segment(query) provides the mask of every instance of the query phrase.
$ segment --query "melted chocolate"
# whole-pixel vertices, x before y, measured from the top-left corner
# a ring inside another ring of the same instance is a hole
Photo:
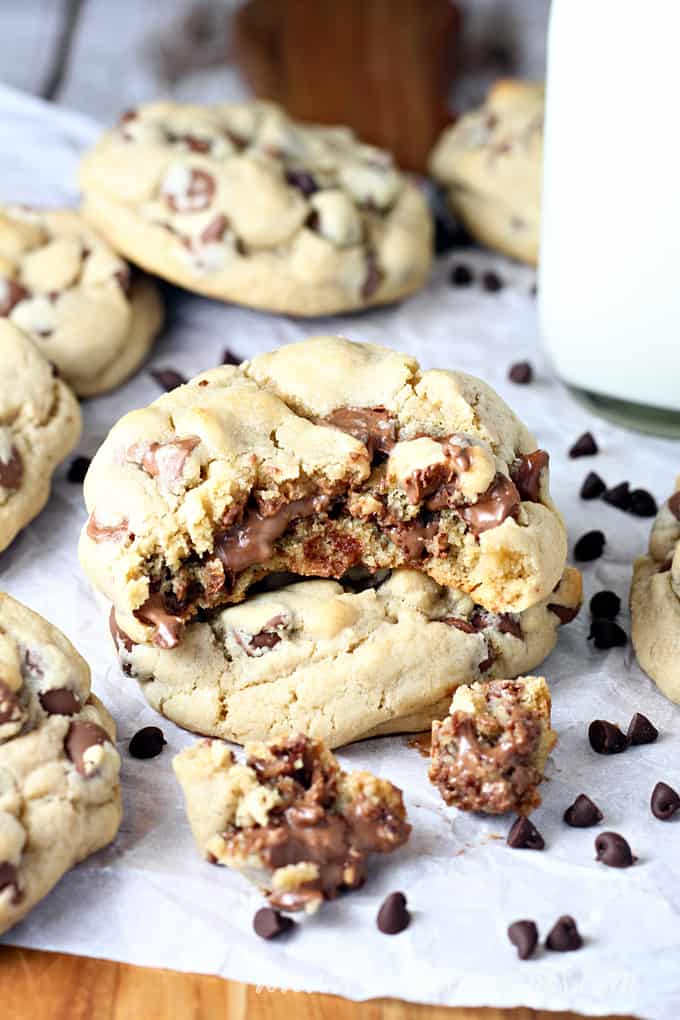
[[[256,564],[264,562],[271,557],[275,543],[293,520],[315,515],[326,510],[330,503],[330,497],[323,495],[315,495],[296,500],[282,506],[273,514],[265,516],[254,510],[248,512],[242,523],[235,525],[216,535],[214,548],[225,569],[233,573],[238,573]]]
[[[159,593],[153,593],[140,608],[134,614],[141,622],[156,627],[153,639],[153,644],[160,648],[169,649],[178,645],[184,629],[185,621],[183,617],[169,612],[166,606],[163,596]]]
[[[542,473],[549,465],[549,456],[546,451],[538,449],[532,453],[523,455],[514,462],[511,468],[511,477],[516,486],[522,500],[533,502],[540,502],[540,486]]]
[[[377,452],[388,454],[392,450],[397,441],[397,422],[387,409],[383,407],[368,408],[352,407],[337,408],[323,419],[324,423],[331,425],[352,436],[366,446],[371,457]]]
[[[460,508],[460,515],[475,536],[500,525],[509,517],[516,517],[520,507],[520,495],[512,480],[498,472],[491,485],[481,497],[473,504]]]

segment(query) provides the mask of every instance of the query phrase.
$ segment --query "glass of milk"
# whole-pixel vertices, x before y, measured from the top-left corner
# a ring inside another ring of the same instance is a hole
[[[559,376],[594,410],[622,424],[659,434],[680,435],[680,58],[680,0],[649,0],[641,6],[622,0],[553,0],[549,33],[541,248],[539,275],[539,312],[544,340]]]

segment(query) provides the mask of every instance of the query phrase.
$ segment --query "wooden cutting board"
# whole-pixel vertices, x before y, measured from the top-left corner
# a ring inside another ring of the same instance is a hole
[[[470,1009],[418,1006],[395,1000],[372,1000],[366,1003],[354,1003],[334,996],[278,991],[212,977],[139,967],[102,960],[7,947],[0,947],[0,1016],[5,1020],[408,1020],[581,1020],[573,1013],[538,1012],[528,1009]],[[602,1020],[633,1020],[610,1016]]]

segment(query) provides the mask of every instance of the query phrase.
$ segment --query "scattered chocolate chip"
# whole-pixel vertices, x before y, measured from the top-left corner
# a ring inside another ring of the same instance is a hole
[[[527,361],[514,363],[510,368],[508,373],[508,377],[513,383],[524,385],[532,382],[533,378],[533,369],[531,364]]]
[[[160,369],[151,371],[150,373],[159,386],[167,392],[171,391],[187,382],[186,378],[176,371],[172,369]]]
[[[73,720],[70,725],[64,741],[64,749],[67,756],[73,763],[80,774],[84,776],[87,774],[87,766],[84,755],[91,747],[102,744],[110,740],[106,731],[96,723],[80,720]]]
[[[523,816],[519,816],[513,824],[508,834],[506,842],[508,846],[517,849],[543,850],[545,846],[545,841],[532,822],[527,818]]]
[[[225,348],[223,352],[221,364],[224,365],[231,365],[235,366],[241,364],[241,359],[238,358],[229,348]]]
[[[256,934],[260,937],[268,940],[284,934],[294,927],[295,923],[293,919],[269,907],[263,907],[256,912],[253,919],[253,928]]]
[[[632,514],[645,518],[656,516],[658,508],[655,498],[646,489],[635,489],[630,492],[630,504],[629,509]]]
[[[665,821],[670,819],[680,808],[680,795],[670,786],[664,782],[660,781],[655,786],[652,793],[650,805],[652,813],[657,819]]]
[[[608,866],[618,868],[626,868],[632,866],[636,860],[632,853],[628,842],[619,834],[612,832],[599,833],[595,841],[596,860]]]
[[[601,590],[591,597],[589,606],[591,615],[596,618],[606,620],[612,620],[619,614],[621,607],[621,601],[618,595],[612,591],[608,590]]]
[[[593,640],[594,646],[599,650],[608,650],[614,647],[622,647],[626,645],[628,640],[626,633],[616,622],[608,619],[594,619],[591,623],[588,640]]]
[[[39,700],[42,707],[48,715],[56,715],[71,716],[76,714],[80,711],[81,705],[80,699],[73,691],[68,688],[56,688],[39,693]]]
[[[72,460],[67,473],[67,480],[71,483],[78,484],[82,484],[89,468],[91,461],[90,459],[82,456],[78,456]]]
[[[520,960],[527,960],[534,952],[538,942],[538,928],[534,921],[528,920],[520,920],[510,925],[507,930],[508,937],[510,941],[517,949],[517,953]]]
[[[148,759],[156,757],[162,752],[163,746],[167,743],[161,729],[155,726],[148,726],[141,729],[134,734],[129,743],[129,752],[132,757],[139,759]]]
[[[577,950],[582,947],[583,941],[576,924],[575,920],[570,915],[562,915],[557,921],[549,933],[546,939],[546,948],[552,951],[564,952]]]
[[[606,490],[606,484],[596,472],[589,472],[582,485],[580,492],[580,497],[585,500],[591,500],[601,497]]]
[[[501,290],[504,285],[500,276],[494,270],[490,270],[482,273],[481,281],[482,289],[489,293],[495,293]]]
[[[596,441],[591,432],[585,432],[576,440],[570,449],[568,454],[570,458],[574,459],[585,456],[592,456],[598,453],[599,449]]]
[[[646,716],[640,713],[635,713],[631,719],[627,732],[627,737],[629,744],[636,746],[652,743],[657,740],[659,733],[657,729]]]
[[[625,751],[628,745],[627,737],[616,724],[603,720],[594,720],[589,724],[588,736],[591,747],[598,754],[610,755]]]
[[[395,892],[388,895],[383,902],[377,914],[377,926],[382,933],[391,935],[399,933],[409,926],[410,920],[410,914],[407,908],[406,896],[401,892]]]
[[[309,197],[319,189],[316,180],[312,175],[305,171],[289,170],[286,174],[286,180],[289,185],[298,189],[305,197]]]
[[[572,827],[581,828],[586,828],[600,823],[603,818],[603,814],[597,805],[586,794],[579,794],[575,800],[566,810],[563,816],[565,823]]]
[[[631,500],[630,490],[628,482],[624,481],[606,491],[602,497],[605,502],[617,508],[626,512],[630,510]]]
[[[457,287],[469,286],[473,282],[474,273],[466,264],[460,263],[453,266],[449,276],[450,284]]]
[[[445,254],[455,248],[459,249],[476,247],[476,242],[463,226],[452,222],[442,216],[438,216],[435,221],[435,236],[434,240],[435,254],[440,255]]]
[[[594,560],[598,558],[602,555],[606,541],[603,531],[598,530],[594,530],[586,533],[576,542],[574,549],[574,558],[580,562],[585,562]]]

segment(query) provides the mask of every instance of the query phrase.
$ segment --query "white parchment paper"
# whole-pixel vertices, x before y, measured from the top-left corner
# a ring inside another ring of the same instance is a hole
[[[251,933],[251,918],[261,899],[240,877],[202,862],[194,847],[170,761],[193,737],[162,720],[168,746],[159,759],[139,763],[127,755],[128,740],[140,726],[160,721],[114,663],[104,621],[77,563],[76,541],[84,516],[80,486],[69,484],[60,470],[49,506],[0,558],[0,585],[63,629],[92,666],[94,688],[116,717],[123,763],[124,821],[116,843],[69,873],[26,921],[4,937],[7,943],[213,974],[264,985],[330,992],[360,999],[384,995],[448,1005],[528,1006],[593,1014],[630,1013],[654,1020],[676,1020],[680,1013],[680,819],[661,824],[649,813],[649,794],[658,779],[679,786],[680,710],[662,698],[634,662],[630,648],[598,653],[587,645],[587,613],[561,633],[558,648],[543,667],[553,689],[554,721],[560,736],[535,822],[547,840],[545,852],[513,851],[502,842],[510,819],[482,819],[447,809],[426,778],[426,761],[401,737],[365,742],[339,752],[345,767],[369,767],[403,787],[414,830],[406,849],[374,863],[366,887],[327,906],[285,940],[266,944]],[[680,468],[678,444],[636,435],[594,419],[553,379],[540,349],[530,270],[478,251],[457,256],[478,269],[497,268],[507,285],[498,295],[449,286],[447,274],[456,254],[440,259],[426,289],[399,307],[331,320],[301,321],[226,306],[168,289],[168,325],[150,361],[156,367],[175,367],[188,376],[219,363],[225,345],[242,358],[316,332],[335,332],[413,352],[425,367],[459,367],[484,377],[509,401],[552,455],[552,492],[566,518],[572,542],[588,529],[601,528],[608,538],[604,557],[584,569],[586,594],[611,586],[627,604],[631,560],[645,548],[650,524],[599,502],[581,503],[577,493],[585,473],[593,467],[611,484],[627,479],[665,499]],[[98,134],[96,124],[0,88],[0,199],[42,203],[76,202],[75,172],[79,151]],[[594,830],[569,829],[562,821],[562,812],[580,791],[589,794],[604,811],[603,827],[626,835],[640,861],[630,870],[607,869],[594,861]],[[505,936],[508,922],[534,917],[543,936],[561,913],[573,913],[586,942],[580,953],[541,953],[522,964]],[[84,404],[85,431],[79,452],[90,456],[120,414],[154,400],[159,390],[145,370],[120,391]],[[599,716],[626,725],[635,710],[645,711],[662,732],[658,743],[609,758],[594,755],[586,740],[587,722]],[[397,888],[406,892],[414,921],[404,933],[389,939],[376,931],[375,914],[383,896]],[[596,459],[571,461],[565,456],[570,443],[588,427],[595,432],[602,451]],[[518,386],[507,382],[508,364],[528,357],[538,371],[534,385]],[[578,301],[577,266],[569,285]]]

